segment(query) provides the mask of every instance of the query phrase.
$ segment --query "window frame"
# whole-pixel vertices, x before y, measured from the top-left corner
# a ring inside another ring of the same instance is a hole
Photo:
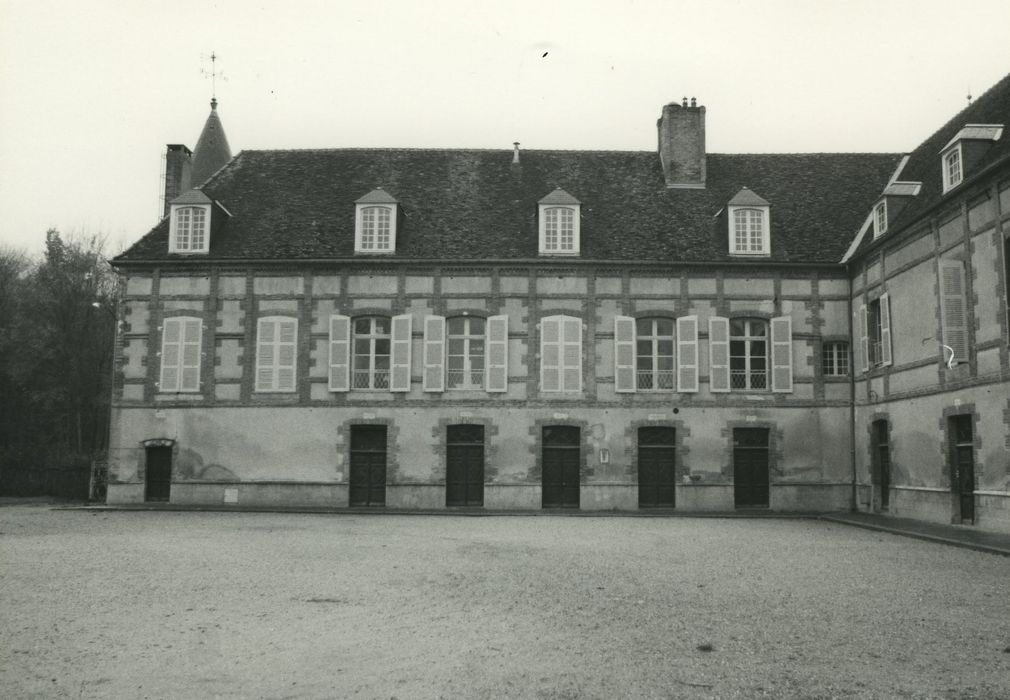
[[[445,387],[447,391],[484,391],[487,379],[487,319],[480,316],[464,315],[446,317],[445,334]],[[479,370],[473,369],[473,361],[476,356],[471,349],[474,340],[479,340],[482,346],[479,356],[481,361]],[[459,385],[454,385],[452,378],[453,372],[462,372],[464,378],[469,377],[470,381]],[[463,355],[453,353],[451,349],[453,344],[453,340],[462,340],[464,347]],[[451,327],[455,321],[463,321],[465,329],[464,334],[454,334]],[[471,332],[470,328],[474,320],[481,321],[483,325],[480,335]],[[451,366],[453,357],[461,357],[463,366],[462,370],[453,370]],[[473,379],[479,375],[479,383],[474,383]]]
[[[163,319],[161,329],[161,342],[158,393],[186,394],[200,393],[203,352],[202,348],[203,336],[203,321],[200,317],[184,316],[171,316]],[[195,362],[187,362],[186,347],[195,348]],[[170,341],[169,325],[177,326],[177,340]],[[186,380],[186,370],[195,370],[194,382],[188,384]],[[170,364],[165,363],[174,345],[176,362]],[[187,329],[195,326],[196,339],[189,339]],[[171,371],[175,371],[175,382],[166,382],[166,375],[171,376]]]
[[[540,392],[550,394],[582,394],[584,381],[583,372],[584,353],[583,348],[583,340],[584,324],[582,318],[560,314],[543,317],[540,321]],[[550,324],[556,324],[557,332],[557,340],[549,341],[545,330]],[[548,373],[556,372],[557,388],[548,388]],[[566,350],[574,350],[577,357],[574,363],[567,362]],[[574,373],[574,386],[565,380]],[[573,339],[566,333],[574,327],[575,339]],[[546,360],[553,355],[556,361],[553,365]],[[550,346],[556,346],[556,350],[552,352]]]
[[[209,253],[211,210],[211,204],[180,204],[171,206],[170,219],[169,253],[191,254]],[[182,214],[199,211],[202,215],[202,245],[198,246],[193,245],[193,217],[186,219],[186,237],[185,244],[180,245],[180,228],[183,224]]]
[[[580,254],[580,205],[564,204],[541,204],[539,214],[539,254],[553,256],[576,256]],[[571,239],[570,246],[566,248],[562,247],[562,224],[560,212],[566,212],[570,217],[570,233]],[[550,230],[552,226],[557,226],[557,242],[552,246],[547,245],[551,234]],[[558,220],[551,222],[555,214]]]
[[[850,376],[852,364],[851,345],[848,340],[840,339],[826,339],[822,341],[821,356],[821,367],[823,376],[833,378],[844,378]],[[840,371],[841,367],[845,371]]]
[[[350,387],[352,391],[390,391],[392,379],[393,348],[392,347],[393,340],[392,317],[379,315],[364,315],[351,318]],[[358,333],[358,322],[369,321],[369,331],[365,333]],[[368,340],[368,355],[359,353],[359,341]],[[376,353],[376,345],[383,340],[387,341],[387,349],[385,353]],[[384,334],[375,331],[377,321],[385,321],[387,326]],[[368,357],[368,368],[358,369],[358,358]],[[377,358],[386,357],[386,368],[377,367]],[[368,378],[366,386],[359,386],[359,379],[362,375]],[[385,372],[385,386],[378,380],[381,372]]]
[[[355,239],[355,253],[382,254],[394,254],[396,250],[397,216],[397,205],[393,203],[368,202],[356,204]],[[381,248],[378,244],[378,235],[382,223],[386,224],[386,245]],[[386,219],[385,223],[378,219],[369,222],[369,214],[374,211],[384,212]],[[366,234],[371,239],[374,235],[374,241],[370,240],[366,246]]]
[[[752,317],[737,317],[729,319],[729,332],[728,337],[729,351],[728,355],[730,382],[730,391],[757,392],[771,391],[771,358],[771,324],[767,319]],[[764,370],[753,369],[751,363],[759,357],[753,351],[753,346],[757,341],[764,344],[763,360]],[[744,362],[743,375],[744,385],[739,387],[737,379],[740,375],[741,370],[735,368],[735,362],[742,358]],[[752,324],[760,324],[764,333],[758,336],[750,331]],[[734,334],[734,324],[744,323],[744,335]],[[734,354],[734,346],[738,343],[744,343],[744,354]],[[758,376],[763,376],[763,386],[755,386],[753,379]]]
[[[770,255],[770,207],[750,205],[730,205],[728,209],[729,229],[729,251],[731,255],[751,257],[766,257]],[[754,230],[751,226],[751,221],[747,223],[748,229],[744,234],[746,238],[743,249],[739,246],[737,214],[755,213],[760,215],[759,239],[760,243],[760,250],[751,250],[755,239]]]
[[[878,237],[886,232],[888,228],[888,222],[887,201],[885,199],[880,201],[874,206],[873,215],[874,238]]]
[[[943,185],[943,192],[945,193],[959,185],[964,180],[964,162],[961,142],[958,142],[949,149],[944,152],[941,157],[941,165]],[[952,170],[951,163],[956,161],[957,170],[955,178],[951,171]]]
[[[256,335],[256,353],[254,387],[255,393],[296,393],[298,386],[298,318],[293,316],[275,315],[257,318]],[[275,326],[276,336],[272,342],[267,343],[263,338],[263,328],[270,323]],[[292,341],[284,341],[281,336],[281,326],[285,322],[293,325]],[[282,387],[281,372],[286,369],[291,369],[291,387]],[[272,345],[272,361],[267,365],[262,354],[265,345]],[[281,353],[285,347],[290,347],[291,364],[281,363]],[[271,372],[271,382],[265,385],[261,380],[261,372],[267,369]]]
[[[677,346],[676,319],[662,316],[648,316],[635,319],[635,390],[650,393],[671,393],[677,390],[677,375],[676,350]],[[658,322],[667,322],[671,326],[669,335],[660,335],[657,328]],[[669,355],[659,355],[659,346],[664,340],[670,343]],[[639,324],[643,322],[650,322],[651,327],[649,335],[640,334]],[[643,355],[640,351],[640,344],[647,340],[650,344],[650,355]],[[657,366],[662,358],[668,358],[670,367],[666,370],[661,369]],[[642,358],[647,357],[653,366],[650,370],[642,370]],[[652,385],[648,387],[642,387],[643,372],[647,372]],[[661,383],[662,372],[666,374],[668,386],[656,386]]]

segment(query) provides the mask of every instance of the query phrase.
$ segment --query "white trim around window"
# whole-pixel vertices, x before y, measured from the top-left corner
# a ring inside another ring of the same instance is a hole
[[[580,255],[580,205],[545,205],[541,204],[539,214],[539,254],[544,255]]]
[[[170,220],[169,253],[209,253],[209,247],[211,212],[211,204],[199,205],[186,204],[171,206]]]
[[[729,247],[731,255],[752,256],[770,256],[770,207],[754,206],[728,206],[729,226]]]
[[[356,205],[355,240],[355,253],[394,253],[396,248],[397,216],[396,204],[372,204],[365,203]]]
[[[888,222],[887,203],[885,198],[874,206],[873,218],[874,238],[878,237],[886,232],[888,227]]]
[[[947,151],[942,154],[941,159],[941,163],[943,183],[943,192],[945,193],[962,182],[963,178],[963,157],[962,146],[959,141]]]

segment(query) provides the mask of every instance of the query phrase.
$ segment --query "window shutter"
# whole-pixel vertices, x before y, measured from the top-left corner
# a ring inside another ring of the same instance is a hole
[[[297,331],[297,321],[293,319],[278,319],[277,324],[277,362],[275,391],[290,392],[295,390],[296,367],[297,355],[296,351]]]
[[[562,363],[563,367],[562,380],[562,390],[568,392],[580,392],[582,388],[582,323],[581,319],[570,317],[561,317],[562,329]]]
[[[162,327],[161,373],[159,387],[159,392],[179,392],[179,362],[181,353],[182,325],[182,318],[169,318],[164,320]]]
[[[698,372],[698,319],[696,315],[677,318],[677,391],[682,392],[697,392],[699,387]]]
[[[443,392],[445,388],[445,371],[446,321],[444,317],[429,315],[424,317],[423,362],[423,390],[427,392]]]
[[[182,342],[181,365],[179,391],[186,392],[198,392],[200,387],[201,349],[202,321],[196,318],[182,319]]]
[[[968,334],[966,304],[966,285],[964,264],[959,260],[940,260],[941,286],[941,321],[943,333],[943,343],[952,349],[952,359],[959,362],[968,360]]]
[[[868,323],[868,313],[866,304],[861,304],[858,312],[859,320],[860,343],[859,344],[861,356],[861,366],[863,373],[869,372],[870,367],[869,346]]]
[[[411,380],[410,376],[411,368],[411,322],[413,317],[409,314],[392,317],[391,334],[391,367],[390,392],[409,392]]]
[[[793,387],[791,316],[786,316],[772,318],[770,323],[771,331],[772,391],[780,393],[792,393]]]
[[[722,317],[710,317],[709,322],[709,348],[710,362],[709,375],[711,392],[730,392],[729,333],[729,319]]]
[[[561,390],[561,316],[541,318],[540,330],[541,336],[540,352],[541,366],[541,390],[545,392],[556,392]]]
[[[486,349],[485,388],[487,392],[498,393],[507,392],[508,376],[508,319],[507,314],[489,317],[486,324]]]
[[[261,319],[258,321],[256,392],[274,391],[274,378],[276,331],[276,322],[272,319]]]
[[[881,343],[882,365],[889,367],[892,363],[891,328],[889,305],[889,294],[881,294],[880,301],[881,335]]]
[[[636,374],[635,319],[627,316],[615,316],[614,335],[615,381],[615,391],[619,393],[631,393],[635,392],[637,384]]]
[[[329,335],[329,390],[335,392],[345,392],[349,390],[349,370],[350,330],[351,324],[349,316],[337,315],[330,315]]]

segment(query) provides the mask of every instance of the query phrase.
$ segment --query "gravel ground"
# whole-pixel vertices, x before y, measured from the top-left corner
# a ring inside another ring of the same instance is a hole
[[[1010,559],[817,521],[759,519],[359,516],[56,510],[35,505],[0,507],[0,696],[7,698],[343,698],[1010,698]]]

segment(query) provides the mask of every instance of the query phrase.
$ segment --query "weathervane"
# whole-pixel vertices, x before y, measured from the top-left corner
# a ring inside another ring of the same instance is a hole
[[[201,72],[205,77],[209,75],[212,80],[212,99],[211,104],[212,108],[216,108],[217,104],[216,95],[216,80],[218,76],[216,69],[216,52],[212,51],[209,57],[212,66],[210,73],[204,69],[201,69]],[[223,73],[221,74],[222,80],[227,80]]]

